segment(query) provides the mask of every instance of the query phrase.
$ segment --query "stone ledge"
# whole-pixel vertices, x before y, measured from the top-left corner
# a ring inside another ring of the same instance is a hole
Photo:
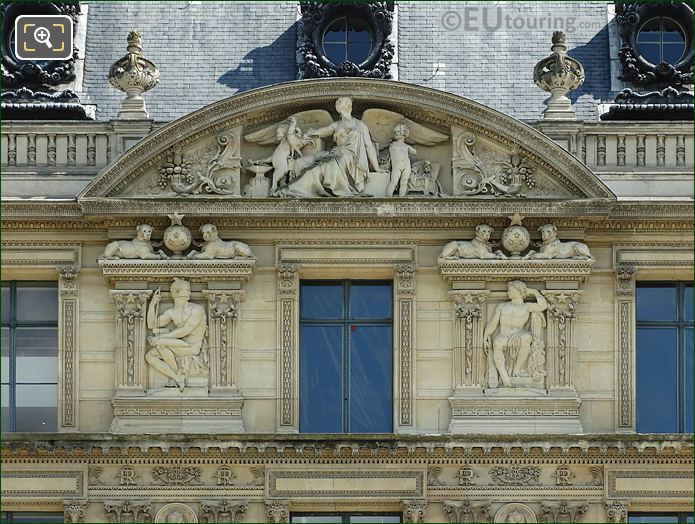
[[[247,282],[251,278],[256,261],[251,259],[213,260],[185,260],[173,259],[151,260],[112,260],[100,259],[98,263],[103,272],[104,278],[110,283],[125,282],[170,283],[174,277],[187,279],[195,283],[226,282],[232,281]]]

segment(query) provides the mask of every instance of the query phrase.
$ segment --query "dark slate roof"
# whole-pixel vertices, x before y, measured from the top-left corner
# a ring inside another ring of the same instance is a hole
[[[106,77],[110,64],[125,54],[126,36],[130,30],[137,29],[142,35],[145,56],[157,64],[161,73],[160,84],[144,96],[150,115],[157,120],[166,121],[179,117],[215,101],[252,88],[296,79],[297,2],[143,2],[95,2],[89,4],[83,102],[97,105],[97,119],[104,120],[116,117],[123,94],[111,87]],[[580,119],[597,120],[596,103],[611,101],[608,26],[608,2],[398,2],[398,42],[399,80],[446,90],[478,101],[522,120],[539,119],[547,93],[532,84],[533,65],[550,52],[550,37],[554,29],[564,29],[568,36],[569,54],[583,62],[588,80],[571,96]],[[434,64],[445,64],[436,77]]]

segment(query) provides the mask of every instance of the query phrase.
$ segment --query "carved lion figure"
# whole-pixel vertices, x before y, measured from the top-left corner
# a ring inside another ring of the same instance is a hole
[[[225,241],[219,238],[217,227],[213,224],[206,224],[200,227],[204,242],[201,252],[194,252],[189,253],[188,258],[203,259],[223,259],[246,258],[255,258],[248,245],[239,241]]]
[[[153,227],[148,224],[141,224],[137,227],[135,239],[129,240],[120,240],[111,242],[107,245],[101,258],[104,259],[159,259],[167,257],[162,251],[155,253],[152,245],[150,241],[153,231]]]
[[[561,242],[557,237],[557,227],[552,224],[546,224],[537,228],[541,232],[542,240],[539,252],[532,250],[523,257],[526,259],[593,259],[591,254],[587,245],[581,242],[575,241]]]
[[[477,225],[475,238],[469,241],[452,241],[445,246],[439,258],[439,263],[445,260],[466,259],[503,259],[507,258],[500,250],[493,252],[489,239],[494,229],[486,224]]]

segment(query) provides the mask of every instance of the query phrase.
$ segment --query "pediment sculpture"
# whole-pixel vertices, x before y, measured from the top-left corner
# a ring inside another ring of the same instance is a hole
[[[263,145],[277,144],[274,153],[265,159],[248,161],[253,166],[270,165],[273,171],[270,197],[322,197],[393,196],[395,189],[399,186],[398,195],[402,197],[418,185],[408,185],[414,168],[409,157],[418,153],[409,143],[432,145],[447,140],[448,136],[422,126],[398,113],[382,109],[367,109],[360,120],[352,115],[352,98],[340,96],[334,105],[340,119],[334,121],[328,112],[323,110],[304,111],[293,115],[284,121],[246,135],[246,141]],[[304,134],[301,127],[317,123],[321,126],[309,128]],[[431,186],[420,183],[426,191],[433,193]],[[380,158],[379,151],[388,150],[387,156]],[[333,146],[330,150],[325,149],[328,139]],[[426,175],[432,176],[431,162]],[[426,172],[423,164],[420,175]],[[255,166],[252,171],[259,172]]]

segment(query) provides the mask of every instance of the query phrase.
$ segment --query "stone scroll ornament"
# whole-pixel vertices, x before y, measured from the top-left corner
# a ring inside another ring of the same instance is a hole
[[[501,386],[506,388],[519,387],[529,387],[542,388],[545,374],[545,345],[543,341],[543,331],[546,325],[544,313],[548,306],[546,299],[536,290],[528,288],[524,282],[516,280],[508,282],[508,291],[509,301],[498,305],[491,319],[486,326],[483,334],[484,348],[488,363],[487,380],[489,388],[495,389]],[[525,302],[526,297],[532,297],[535,302]]]
[[[375,196],[365,191],[365,185],[375,173],[383,173],[392,179],[395,172],[398,179],[395,183],[404,185],[398,192],[407,192],[408,182],[412,172],[410,157],[414,150],[408,143],[414,143],[429,146],[446,140],[448,136],[425,127],[396,112],[380,109],[367,109],[360,120],[352,115],[352,98],[342,97],[336,100],[335,107],[339,117],[335,122],[329,112],[324,110],[312,110],[296,113],[285,120],[244,136],[246,141],[262,145],[276,145],[274,152],[266,158],[248,161],[253,166],[272,166],[272,183],[269,196],[282,197],[336,197]],[[392,171],[386,171],[380,162],[378,152],[389,148],[391,155]],[[391,196],[396,186],[391,188]]]

